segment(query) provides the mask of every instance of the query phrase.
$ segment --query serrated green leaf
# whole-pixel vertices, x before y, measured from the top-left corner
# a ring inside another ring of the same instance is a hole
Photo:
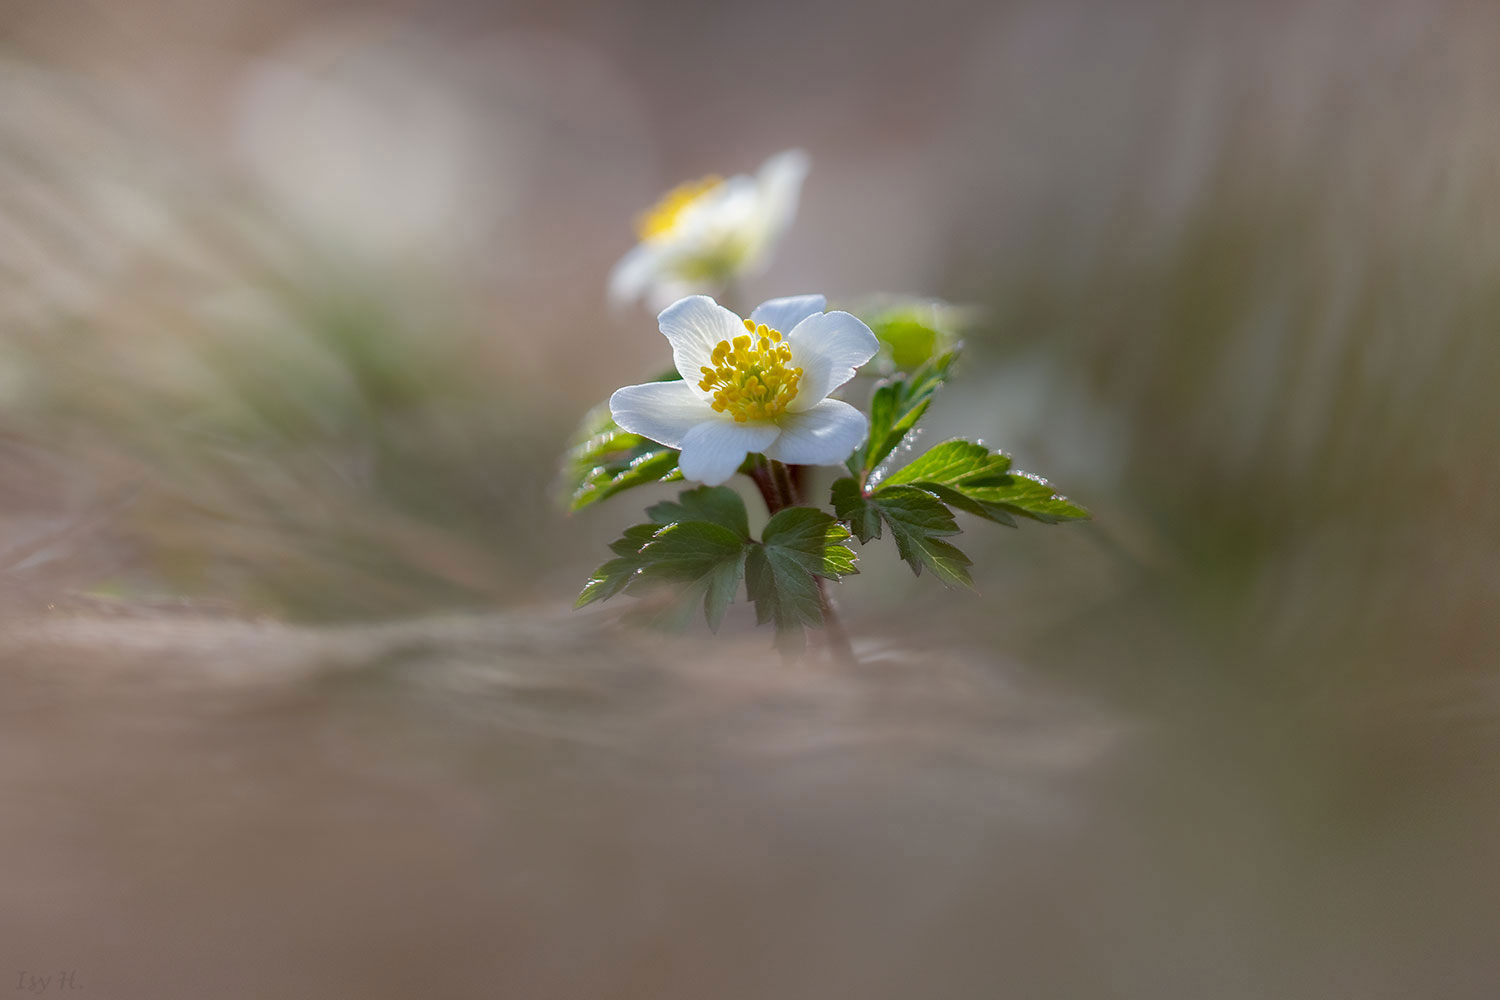
[[[717,630],[744,574],[745,552],[749,539],[722,525],[705,521],[682,521],[663,525],[655,523],[632,526],[610,546],[618,557],[600,566],[590,577],[574,606],[579,607],[614,596],[623,591],[634,593],[670,587],[675,592],[667,607],[653,618],[654,624],[670,627],[684,627],[700,605],[711,628]]]
[[[597,601],[605,600],[621,592],[628,584],[639,568],[639,561],[633,556],[624,556],[605,562],[591,574],[575,602],[575,610]]]
[[[920,488],[936,496],[951,507],[1012,528],[1018,527],[1016,520],[1011,514],[1001,507],[975,500],[956,489],[943,484],[927,481],[917,484]]]
[[[573,488],[568,504],[570,512],[575,512],[633,487],[652,483],[677,481],[683,478],[677,466],[679,452],[635,435],[622,431],[612,440],[621,447],[603,460],[572,480]]]
[[[744,574],[747,539],[722,525],[703,521],[688,521],[665,525],[642,549],[638,557],[642,564],[638,578],[630,585],[646,587],[661,583],[684,584],[682,599],[696,605],[700,592],[706,618],[711,628],[717,630]]]
[[[1002,453],[993,453],[982,445],[962,440],[954,440],[939,444],[911,463],[887,477],[882,488],[903,484],[914,485],[933,493],[951,505],[997,522],[1014,525],[1014,514],[1045,523],[1058,523],[1089,518],[1087,510],[1057,493],[1045,479],[1025,473],[1010,471],[1010,458]]]
[[[778,632],[798,631],[805,626],[820,627],[823,620],[821,603],[815,579],[794,557],[781,550],[756,545],[748,551],[745,570],[748,595],[755,604],[758,623],[774,622]]]
[[[701,521],[672,522],[660,528],[640,552],[643,579],[650,581],[680,582],[699,578],[722,561],[738,553],[743,547],[743,540],[732,531],[720,525]]]
[[[661,528],[656,524],[640,524],[626,529],[621,538],[611,543],[609,547],[618,557],[603,564],[591,574],[575,603],[575,609],[615,596],[630,584],[642,566],[639,554],[643,546],[647,544]]]
[[[979,476],[998,476],[1009,470],[1010,458],[1002,453],[992,453],[985,446],[960,439],[955,439],[938,444],[919,457],[885,478],[884,483],[890,485],[919,482],[930,482],[955,488],[966,479]]]
[[[733,490],[725,486],[711,487],[704,486],[681,492],[677,501],[663,501],[647,509],[648,516],[660,525],[679,521],[703,521],[719,525],[731,531],[744,540],[749,540],[748,516],[742,498]]]
[[[816,575],[836,581],[845,576],[855,575],[859,572],[856,565],[858,557],[856,553],[844,543],[850,538],[849,532],[840,525],[838,528],[840,544],[830,546],[824,556],[823,568]]]
[[[584,417],[574,438],[575,442],[565,456],[561,473],[561,488],[567,508],[574,512],[633,487],[655,482],[680,480],[681,476],[677,468],[678,451],[622,429],[614,422],[607,403],[595,407]],[[658,377],[656,381],[680,380],[680,376],[674,371]]]
[[[635,525],[628,528],[622,533],[622,537],[609,544],[610,550],[621,556],[632,556],[637,554],[640,550],[660,529],[661,525],[652,523]]]
[[[831,499],[836,515],[840,520],[848,522],[853,533],[862,544],[881,537],[881,520],[878,511],[853,478],[846,477],[835,481],[832,487]]]
[[[909,375],[893,378],[877,388],[871,399],[870,432],[865,443],[849,460],[849,469],[863,480],[898,447],[925,413],[936,390],[947,381],[951,367],[958,354],[953,351],[925,363]]]
[[[833,517],[820,510],[804,507],[789,507],[774,515],[762,533],[762,542],[748,547],[745,574],[748,594],[755,603],[759,623],[774,622],[779,633],[797,642],[804,626],[821,626],[824,617],[816,576],[835,580],[856,573],[856,554],[846,545],[851,533]]]
[[[925,413],[931,402],[930,396],[918,400],[901,412],[903,383],[883,385],[876,389],[871,401],[871,434],[858,461],[858,468],[865,473],[873,471],[901,442]]]
[[[818,509],[801,506],[784,508],[771,518],[762,533],[762,541],[765,546],[784,552],[811,574],[834,580],[856,573],[854,552],[845,545],[851,533],[832,516]]]
[[[929,568],[947,585],[959,585],[972,588],[972,579],[967,568],[973,563],[963,552],[940,538],[960,533],[952,513],[939,497],[934,495],[927,486],[887,485],[868,493],[862,491],[855,480],[847,478],[834,482],[832,500],[837,515],[848,523],[863,543],[882,536],[882,523],[889,526],[900,556],[919,577],[924,568]]]
[[[907,549],[911,556],[903,555],[909,565],[916,566],[918,561],[927,566],[947,585],[961,586],[971,590],[975,589],[968,569],[972,564],[972,560],[955,546],[940,539],[926,536],[914,536]],[[898,534],[898,548],[900,543]]]
[[[952,544],[942,541],[941,537],[960,533],[952,512],[932,494],[916,487],[896,485],[877,491],[866,500],[890,528],[901,558],[920,576],[923,568],[930,568],[945,584],[972,587],[972,579],[968,571],[972,561]]]
[[[968,495],[988,508],[996,508],[1044,523],[1060,523],[1091,518],[1089,511],[1055,492],[1048,480],[1023,472],[1014,472],[1000,477],[986,477],[979,482],[962,484],[961,489]]]
[[[593,466],[617,447],[613,440],[616,436],[630,434],[614,423],[608,403],[602,403],[587,411],[574,434],[572,443],[566,455],[567,461],[581,463],[586,466]]]

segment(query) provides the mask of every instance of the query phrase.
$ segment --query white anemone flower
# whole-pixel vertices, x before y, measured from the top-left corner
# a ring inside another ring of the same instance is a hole
[[[684,379],[627,386],[616,391],[609,402],[613,419],[624,429],[680,450],[679,466],[685,478],[714,486],[729,480],[751,452],[791,465],[838,465],[866,438],[868,418],[852,405],[828,397],[878,352],[878,339],[864,323],[845,311],[824,312],[826,299],[817,294],[765,301],[746,320],[704,295],[679,300],[659,315],[659,327],[672,346],[675,366]]]
[[[804,151],[793,149],[768,157],[755,176],[737,175],[728,179],[712,176],[681,185],[669,192],[636,220],[640,242],[617,263],[609,279],[609,298],[618,305],[645,297],[657,307],[693,292],[716,291],[735,279],[756,273],[765,266],[774,247],[796,216],[801,187],[810,163]]]

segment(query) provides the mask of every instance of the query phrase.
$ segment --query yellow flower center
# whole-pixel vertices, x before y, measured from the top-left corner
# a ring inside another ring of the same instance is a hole
[[[656,204],[638,216],[635,224],[640,240],[647,241],[669,234],[677,225],[684,213],[702,198],[722,185],[724,179],[714,174],[698,180],[681,184],[662,196]]]
[[[803,369],[789,366],[792,356],[790,346],[782,341],[782,333],[765,325],[743,320],[749,334],[718,342],[710,357],[714,367],[703,366],[699,389],[713,394],[712,408],[717,412],[730,414],[738,422],[771,418],[782,412],[797,395]]]

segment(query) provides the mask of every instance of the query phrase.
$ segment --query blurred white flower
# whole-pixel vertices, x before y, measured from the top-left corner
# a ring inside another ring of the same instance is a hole
[[[755,273],[767,264],[771,251],[795,218],[801,187],[809,166],[807,154],[794,148],[768,158],[755,176],[737,175],[728,179],[709,177],[674,188],[636,220],[640,242],[617,263],[609,279],[609,297],[616,305],[645,297],[656,306],[696,291],[717,291],[736,278]]]
[[[716,486],[730,479],[750,452],[790,464],[837,465],[861,443],[868,430],[867,417],[853,406],[827,397],[873,357],[880,345],[868,326],[847,312],[823,312],[827,302],[821,294],[783,298],[763,302],[746,321],[708,297],[700,295],[681,299],[659,315],[660,330],[672,345],[674,364],[684,380],[627,386],[614,393],[609,402],[613,418],[620,427],[681,451],[679,466],[685,478]]]

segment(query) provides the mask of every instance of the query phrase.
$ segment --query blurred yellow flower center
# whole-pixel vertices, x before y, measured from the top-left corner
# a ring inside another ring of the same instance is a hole
[[[783,342],[781,332],[745,319],[744,324],[749,334],[719,342],[710,355],[714,367],[702,366],[699,388],[713,394],[712,408],[717,412],[730,414],[738,422],[771,418],[782,412],[797,395],[803,369],[788,366],[792,356],[790,346]]]
[[[637,231],[641,240],[648,241],[669,234],[677,225],[684,213],[702,198],[722,185],[724,179],[714,174],[701,179],[681,184],[667,193],[652,207],[639,215],[636,221]]]

